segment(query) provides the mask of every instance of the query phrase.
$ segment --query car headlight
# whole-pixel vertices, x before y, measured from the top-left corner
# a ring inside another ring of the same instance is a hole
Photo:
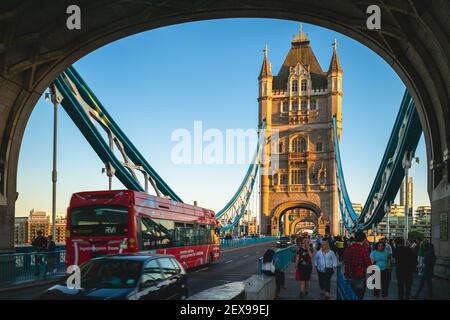
[[[280,244],[280,241],[275,242],[278,244]]]

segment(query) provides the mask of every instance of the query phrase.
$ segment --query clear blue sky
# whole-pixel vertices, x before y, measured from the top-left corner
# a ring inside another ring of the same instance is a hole
[[[75,66],[124,131],[150,163],[186,203],[198,201],[200,205],[217,211],[227,202],[239,185],[247,169],[247,165],[176,165],[171,162],[171,150],[176,143],[171,140],[171,133],[178,128],[186,128],[192,132],[194,121],[202,119],[204,129],[215,128],[222,130],[240,128],[245,129],[256,128],[258,112],[257,98],[258,90],[257,78],[262,62],[264,45],[268,43],[273,72],[277,73],[289,49],[293,34],[298,33],[298,22],[267,19],[225,19],[182,24],[149,31],[120,40],[99,49],[78,61]],[[332,52],[332,41],[336,36],[338,43],[338,52],[343,70],[343,130],[341,140],[341,150],[348,189],[353,202],[364,203],[381,159],[404,91],[404,85],[392,69],[372,51],[355,41],[336,32],[304,23],[303,31],[309,34],[311,45],[323,69],[327,70]],[[34,110],[25,132],[19,161],[17,216],[27,215],[31,208],[51,211],[52,105],[41,99]],[[62,108],[60,114],[59,140],[58,211],[65,212],[72,193],[84,190],[107,189],[107,177],[101,174],[102,163]],[[422,160],[420,165],[413,165],[411,173],[415,180],[414,198],[415,206],[429,203],[426,187],[426,160],[424,143],[422,137],[417,154]],[[123,188],[120,182],[115,179],[114,188]]]

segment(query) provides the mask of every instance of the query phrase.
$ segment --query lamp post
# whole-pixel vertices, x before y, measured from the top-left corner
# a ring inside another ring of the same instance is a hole
[[[52,235],[53,241],[56,241],[56,198],[57,176],[57,141],[58,119],[58,104],[62,101],[62,97],[56,89],[55,85],[50,85],[50,91],[51,101],[53,104],[53,116],[54,120],[53,127],[53,151],[52,174]],[[46,94],[44,99],[48,100],[48,94]]]

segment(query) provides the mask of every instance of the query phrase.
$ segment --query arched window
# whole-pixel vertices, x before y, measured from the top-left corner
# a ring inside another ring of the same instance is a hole
[[[297,92],[298,90],[298,82],[297,80],[293,80],[292,82],[291,89],[292,92]]]
[[[324,170],[320,170],[319,173],[319,184],[323,185],[326,184],[326,175]]]
[[[323,150],[323,143],[319,141],[319,142],[316,143],[316,151],[318,152],[322,152]]]
[[[301,83],[301,89],[302,91],[306,91],[307,89],[307,80],[302,80]]]
[[[302,112],[306,112],[307,110],[307,102],[306,100],[302,100],[301,105],[301,110]]]
[[[299,101],[296,100],[292,101],[292,111],[298,111],[298,102]]]
[[[302,137],[294,137],[296,138],[292,139],[291,146],[291,151],[294,152],[306,152],[307,148],[306,147],[306,139]]]

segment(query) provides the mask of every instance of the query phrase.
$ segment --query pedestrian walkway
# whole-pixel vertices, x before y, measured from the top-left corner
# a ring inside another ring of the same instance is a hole
[[[299,298],[299,282],[295,280],[295,268],[294,264],[291,264],[285,271],[286,285],[286,289],[282,288],[280,294],[278,295],[277,300],[325,300],[321,296],[317,273],[315,270],[313,270],[310,283],[309,282],[308,297]],[[439,289],[438,283],[444,280],[433,279],[433,300],[446,300],[450,299],[450,292],[445,292],[445,290]],[[389,300],[398,300],[398,291],[396,275],[394,270],[391,275],[391,280],[389,288]],[[336,275],[334,273],[331,284],[331,300],[336,300],[337,287],[336,280]],[[416,293],[420,282],[420,277],[416,274],[414,274],[411,293],[412,295]],[[364,300],[373,300],[373,290],[366,290]],[[417,299],[426,299],[427,295],[427,289],[425,286]]]
[[[285,271],[285,276],[287,289],[282,288],[280,293],[277,298],[277,300],[325,300],[320,294],[320,289],[318,280],[317,271],[313,270],[310,283],[309,282],[308,294],[306,297],[300,298],[299,295],[299,282],[295,280],[295,268],[294,264],[290,264],[290,265]],[[331,283],[331,290],[330,294],[331,296],[331,300],[336,300],[336,275],[333,276]]]

